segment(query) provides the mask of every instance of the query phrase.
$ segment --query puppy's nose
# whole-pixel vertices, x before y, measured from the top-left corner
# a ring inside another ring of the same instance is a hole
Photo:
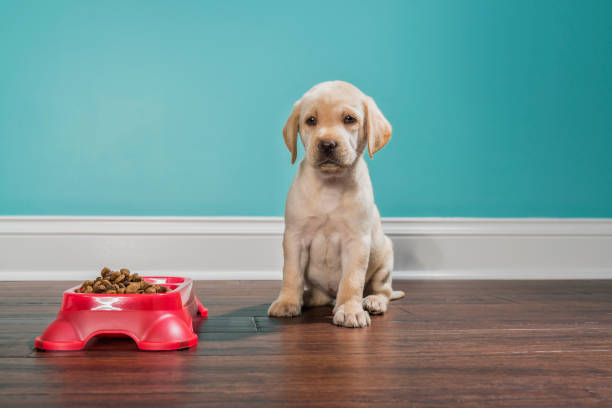
[[[318,147],[320,151],[327,153],[329,153],[333,151],[337,148],[337,142],[333,140],[322,140],[318,143]]]

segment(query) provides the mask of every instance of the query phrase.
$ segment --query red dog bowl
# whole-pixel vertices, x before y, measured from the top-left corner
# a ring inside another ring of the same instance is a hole
[[[64,291],[62,305],[56,319],[35,341],[35,347],[44,350],[82,350],[91,338],[100,335],[126,335],[132,338],[140,350],[172,350],[193,347],[197,342],[197,336],[193,328],[193,319],[198,313],[205,318],[208,312],[195,297],[193,289],[193,282],[190,278],[170,277],[143,277],[144,281],[165,286],[170,290],[165,293],[143,294],[99,294],[74,292],[79,286]]]

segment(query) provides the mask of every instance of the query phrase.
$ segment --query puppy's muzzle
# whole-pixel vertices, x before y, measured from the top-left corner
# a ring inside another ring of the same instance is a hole
[[[321,140],[318,144],[318,151],[326,156],[333,156],[338,146],[337,142],[333,140]]]

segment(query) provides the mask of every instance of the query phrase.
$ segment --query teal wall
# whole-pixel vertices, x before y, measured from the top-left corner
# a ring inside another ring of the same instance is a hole
[[[294,101],[313,84],[334,78],[350,81],[374,97],[394,128],[392,141],[369,162],[377,201],[383,216],[612,217],[612,1],[465,1],[210,1],[0,1],[0,215],[282,215],[286,193],[296,169],[282,141],[281,129]]]

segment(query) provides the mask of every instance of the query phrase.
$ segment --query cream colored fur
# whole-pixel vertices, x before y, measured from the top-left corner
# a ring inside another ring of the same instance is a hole
[[[375,314],[384,313],[390,300],[404,296],[404,292],[392,290],[393,249],[390,239],[383,234],[379,213],[374,201],[372,186],[363,153],[367,147],[370,157],[387,143],[391,136],[391,127],[372,99],[350,84],[338,81],[320,83],[311,89],[296,103],[283,131],[285,142],[291,153],[293,164],[297,155],[297,138],[298,132],[306,153],[288,194],[285,211],[284,260],[282,289],[277,299],[268,310],[269,316],[286,317],[299,315],[303,306],[331,305],[335,302],[333,322],[337,325],[348,327],[367,327],[370,323],[369,313]],[[335,143],[333,154],[326,151],[320,142]]]

